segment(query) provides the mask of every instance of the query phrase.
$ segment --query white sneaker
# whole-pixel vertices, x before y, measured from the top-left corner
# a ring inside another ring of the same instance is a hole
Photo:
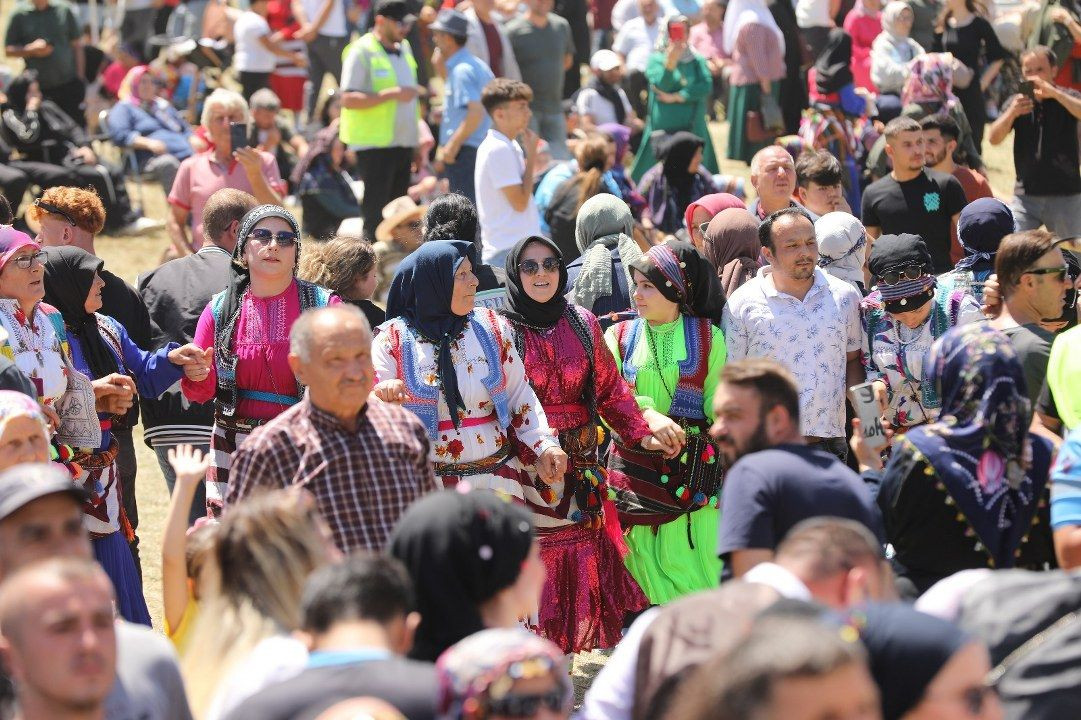
[[[140,235],[155,231],[164,228],[166,223],[163,221],[145,217],[139,217],[139,218],[118,230],[117,235],[124,236]]]

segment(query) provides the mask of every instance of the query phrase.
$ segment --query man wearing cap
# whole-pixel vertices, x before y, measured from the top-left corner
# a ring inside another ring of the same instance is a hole
[[[397,197],[385,206],[382,211],[383,220],[375,229],[376,242],[373,244],[378,272],[378,279],[374,297],[385,303],[391,282],[402,259],[418,248],[423,241],[423,227],[422,218],[428,206],[419,206],[408,196]]]
[[[341,85],[342,89],[340,135],[342,142],[356,152],[358,169],[365,188],[361,211],[364,237],[372,242],[382,209],[390,199],[405,195],[409,187],[411,165],[419,143],[419,112],[418,97],[422,89],[417,82],[417,63],[406,37],[415,20],[404,0],[382,0],[375,8],[374,26],[370,32],[346,47]]]
[[[629,127],[641,125],[637,118],[625,92],[620,85],[623,75],[623,63],[618,54],[610,50],[598,50],[590,60],[590,67],[594,75],[589,84],[577,94],[576,106],[584,127],[590,129],[603,124],[616,123]]]
[[[83,504],[88,497],[84,491],[73,484],[66,470],[55,463],[21,464],[0,474],[0,583],[18,570],[35,562],[53,558],[93,559],[89,536],[83,524]],[[142,718],[148,720],[190,720],[191,716],[174,651],[166,639],[151,629],[118,620],[116,624],[117,652],[117,680],[105,702],[105,718]],[[8,681],[0,671],[0,687]]]
[[[430,26],[436,48],[432,62],[437,65],[440,58],[444,61],[446,72],[439,146],[436,152],[436,170],[449,181],[449,191],[460,193],[475,203],[474,174],[477,150],[490,128],[491,122],[481,103],[482,90],[494,77],[492,70],[468,51],[467,44],[469,22],[462,13],[448,9],[440,12],[435,23]]]

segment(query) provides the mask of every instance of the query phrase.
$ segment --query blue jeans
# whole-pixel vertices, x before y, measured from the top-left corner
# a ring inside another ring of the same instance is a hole
[[[159,465],[171,496],[176,482],[176,475],[168,460],[167,454],[169,449],[177,447],[175,445],[158,445],[153,448],[157,457]],[[201,482],[196,490],[188,516],[188,525],[192,525],[197,519],[206,515],[205,484]],[[210,452],[209,444],[197,444],[192,446],[206,455]]]
[[[474,172],[478,147],[466,145],[459,150],[454,163],[445,165],[443,175],[449,182],[449,188],[450,192],[462,194],[475,204],[476,202],[474,183]]]

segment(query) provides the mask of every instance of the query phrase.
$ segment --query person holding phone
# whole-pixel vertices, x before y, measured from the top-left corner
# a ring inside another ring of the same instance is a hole
[[[702,162],[711,175],[719,170],[707,123],[707,105],[713,89],[713,79],[707,60],[688,45],[689,23],[684,15],[669,19],[647,64],[646,76],[649,86],[648,112],[640,146],[632,167],[632,177],[636,183],[657,163],[655,143],[649,140],[656,135],[672,135],[681,131],[689,131],[704,141]]]
[[[1014,163],[1016,171],[1015,197],[1010,204],[1019,231],[1036,229],[1043,225],[1060,237],[1081,236],[1081,168],[1078,155],[1078,121],[1081,116],[1081,93],[1053,84],[1057,59],[1053,50],[1041,45],[1027,50],[1021,54],[1022,72],[1031,94],[1021,92],[1011,98],[998,119],[989,128],[989,139],[992,145],[999,145],[1014,130]]]

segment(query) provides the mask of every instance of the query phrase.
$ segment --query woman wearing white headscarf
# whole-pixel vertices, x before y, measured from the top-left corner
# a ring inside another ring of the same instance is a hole
[[[866,231],[861,222],[850,213],[842,212],[831,212],[819,218],[815,223],[815,231],[819,249],[819,266],[828,274],[856,285],[862,293],[866,295],[864,268],[866,257]]]
[[[900,113],[901,106],[900,95],[906,79],[908,62],[926,51],[921,45],[909,37],[914,19],[913,9],[901,0],[891,0],[881,12],[882,31],[871,45],[870,64],[871,79],[880,94],[878,106],[881,115],[884,110],[894,116]]]
[[[772,140],[748,137],[747,113],[754,112],[762,114],[762,96],[770,96],[774,102],[779,101],[780,81],[785,75],[785,39],[764,0],[732,0],[726,12],[723,33],[724,50],[731,56],[730,93],[728,108],[729,128],[727,157],[749,163],[754,154]]]

